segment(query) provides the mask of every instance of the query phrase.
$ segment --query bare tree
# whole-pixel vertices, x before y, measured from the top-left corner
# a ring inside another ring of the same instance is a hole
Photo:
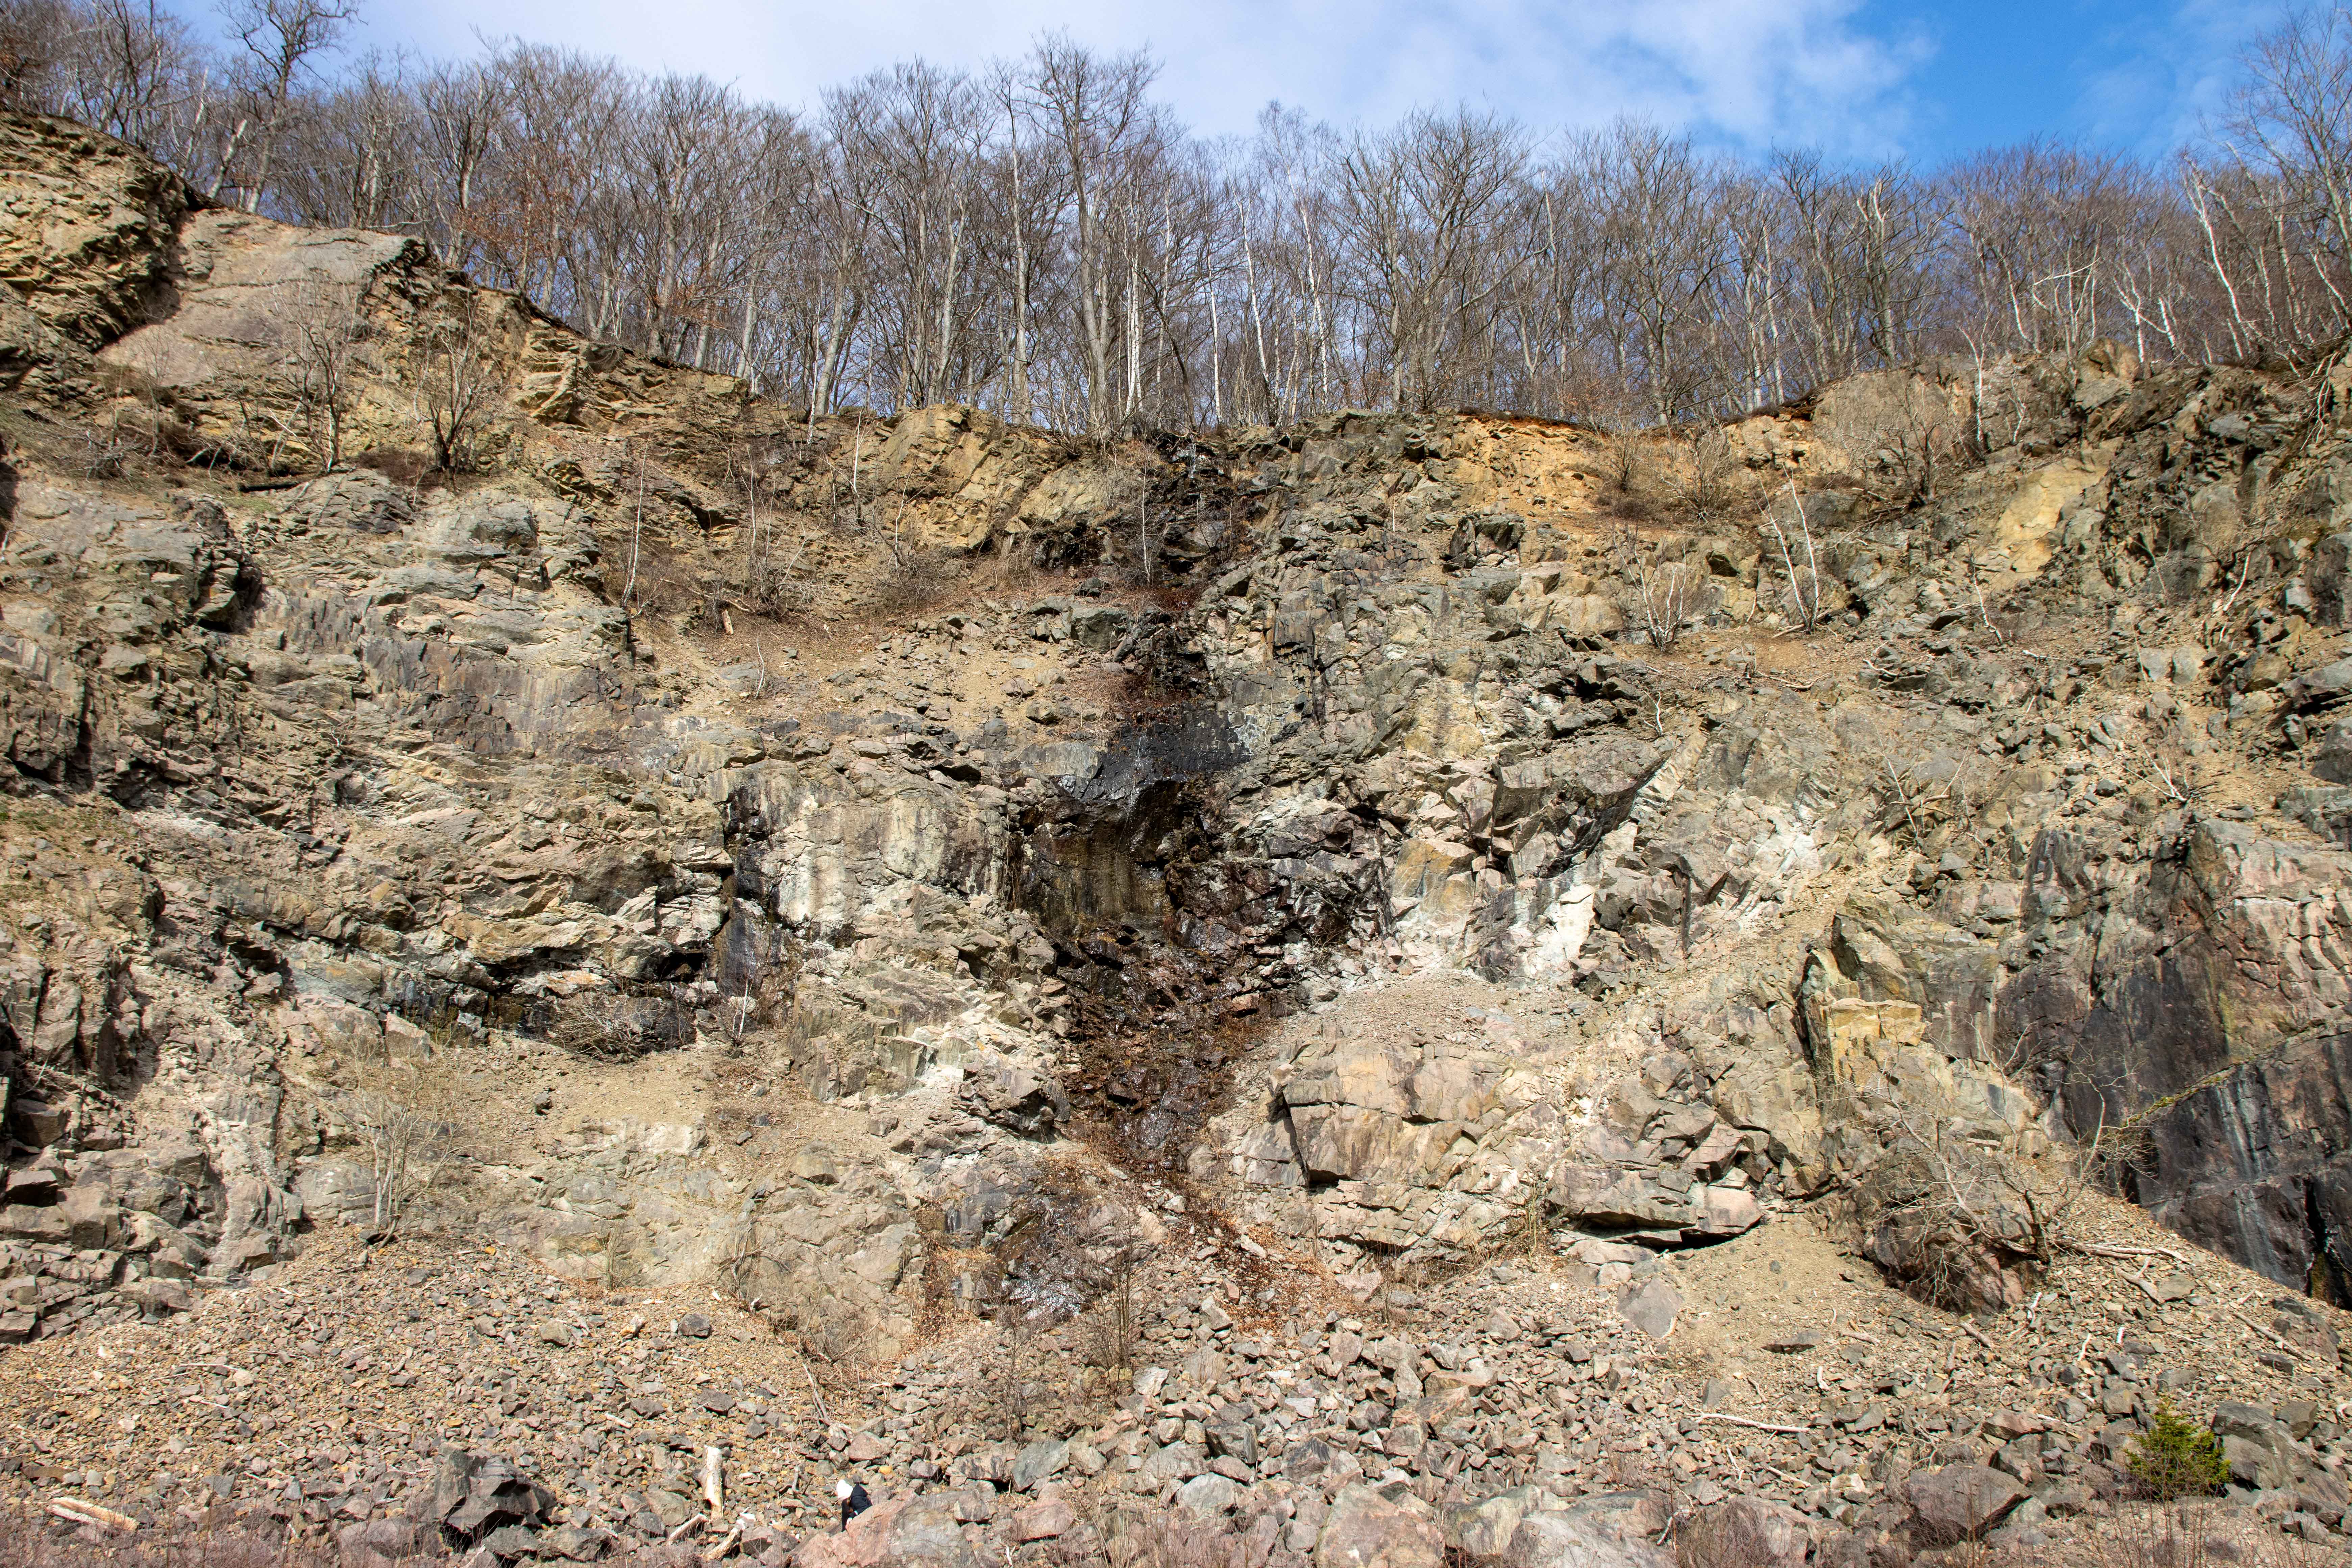
[[[64,37],[71,25],[71,9],[63,0],[19,0],[0,7],[0,103],[13,110],[40,110],[60,105],[63,95],[54,79]]]
[[[2276,180],[2305,217],[2309,241],[2327,261],[2317,276],[2342,302],[2334,279],[2352,255],[2352,17],[2341,5],[2305,6],[2254,43],[2246,54],[2247,79],[2236,96],[2229,126],[2252,167]]]
[[[316,68],[317,58],[336,47],[344,29],[357,16],[356,0],[224,0],[223,16],[242,54],[236,63],[245,77],[246,105],[226,137],[209,194],[216,196],[224,182],[233,178],[243,186],[246,210],[257,211],[269,185],[281,132],[289,116],[298,110],[297,86]]]
[[[462,60],[337,59],[356,0],[228,0],[226,42],[212,47],[161,0],[0,0],[0,89],[14,105],[73,116],[156,153],[203,190],[277,217],[420,235],[452,266],[522,295],[595,337],[743,379],[809,414],[957,401],[1091,435],[1292,418],[1348,406],[1493,407],[1628,425],[1677,426],[1801,395],[1834,376],[1962,352],[1992,380],[2007,354],[2080,353],[2103,338],[2128,342],[2142,363],[2311,350],[2352,322],[2352,23],[2334,5],[2298,11],[2251,49],[2227,124],[2170,170],[2051,141],[1988,151],[1936,169],[1845,166],[1798,148],[1748,165],[1638,120],[1573,136],[1468,110],[1428,111],[1346,132],[1273,107],[1245,140],[1193,137],[1154,96],[1150,56],[1097,52],[1057,34],[972,78],[913,61],[835,88],[803,116],[717,83],[509,41]]]
[[[1721,185],[1718,172],[1696,154],[1688,142],[1639,122],[1622,121],[1604,137],[1587,142],[1585,153],[1618,264],[1613,310],[1622,323],[1620,353],[1635,357],[1657,421],[1669,425],[1703,404],[1711,376],[1707,355],[1700,346],[1715,287],[1729,258],[1709,237],[1717,228]]]
[[[323,472],[332,472],[341,463],[344,419],[357,378],[357,357],[369,329],[361,309],[362,288],[315,276],[299,286],[280,317],[281,341],[286,355],[280,372],[281,381],[305,424],[304,435]]]
[[[1119,254],[1121,238],[1133,245],[1133,192],[1171,127],[1146,95],[1159,68],[1145,53],[1099,57],[1061,33],[1041,38],[1024,78],[1025,107],[1059,154],[1072,270],[1070,299],[1084,359],[1083,402],[1086,426],[1097,434],[1109,431],[1118,418],[1113,353],[1137,282]]]
[[[2190,226],[2189,244],[2217,289],[2202,313],[2189,296],[2178,301],[2183,316],[2219,318],[2204,335],[2239,355],[2309,347],[2334,338],[2352,317],[2352,115],[2346,108],[2352,84],[2352,18],[2341,5],[2323,5],[2292,11],[2276,29],[2256,40],[2243,57],[2245,70],[2218,145],[2182,154],[2179,190]],[[2167,344],[2179,341],[2179,328],[2170,327]]]
[[[1779,548],[1784,578],[1786,601],[1792,619],[1802,630],[1811,631],[1824,616],[1824,605],[1816,548],[1801,498],[1791,480],[1789,489],[1793,518],[1800,531],[1801,544],[1793,546],[1780,522],[1768,513],[1764,526]]]
[[[74,86],[79,117],[125,139],[143,142],[162,132],[178,73],[188,47],[185,25],[150,0],[93,0],[79,26]]]
[[[1515,226],[1500,220],[1528,159],[1525,133],[1507,121],[1462,111],[1449,117],[1420,112],[1387,134],[1359,134],[1337,169],[1339,233],[1361,280],[1361,299],[1370,308],[1391,406],[1428,409],[1453,399],[1445,365],[1454,351],[1484,342],[1517,266]]]
[[[1144,1250],[1132,1230],[1122,1231],[1105,1268],[1106,1277],[1104,1292],[1083,1321],[1080,1337],[1087,1361],[1104,1371],[1114,1393],[1122,1392],[1131,1385],[1134,1374],[1134,1354],[1140,1331],[1136,1276]]]
[[[371,1229],[380,1232],[395,1229],[418,1198],[442,1182],[462,1150],[462,1115],[448,1071],[436,1063],[362,1065],[350,1087],[321,1091],[317,1102],[331,1126],[358,1144],[369,1165]]]
[[[484,419],[506,391],[512,359],[496,328],[497,308],[479,290],[467,290],[459,306],[423,328],[412,351],[416,399],[427,423],[439,468],[451,473],[467,471],[475,461],[474,443]]]
[[[1644,633],[1653,646],[1662,651],[1672,650],[1689,621],[1705,613],[1702,604],[1706,584],[1704,572],[1683,562],[1659,563],[1645,551],[1636,555],[1637,610]]]
[[[877,169],[874,201],[878,216],[874,300],[881,356],[877,369],[892,388],[896,404],[920,405],[942,400],[972,380],[972,356],[989,353],[971,331],[977,306],[977,221],[983,214],[978,171],[990,131],[982,98],[968,79],[918,63],[875,74],[860,84],[866,111],[845,120],[844,132],[853,140],[843,153]]]

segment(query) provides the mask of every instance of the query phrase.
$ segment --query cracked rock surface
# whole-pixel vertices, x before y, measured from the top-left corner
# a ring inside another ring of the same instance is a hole
[[[1289,427],[1077,443],[962,407],[811,420],[730,381],[597,345],[390,236],[308,232],[207,207],[152,163],[65,122],[0,115],[0,427],[8,441],[0,554],[0,1489],[30,1504],[68,1494],[168,1531],[243,1521],[319,1537],[357,1564],[419,1554],[1045,1563],[1202,1552],[1266,1564],[1664,1563],[1683,1545],[1795,1568],[1974,1548],[2073,1551],[2131,1518],[2134,1445],[2168,1402],[2217,1436],[2234,1531],[2334,1552],[2345,1515],[2340,1310],[2352,1284],[2352,651],[2346,636],[2347,371],[2141,370],[2123,352],[1871,374],[1724,429],[1734,478],[1701,487],[1681,446],[1488,416],[1347,413]],[[435,470],[417,414],[422,344],[462,311],[499,372],[467,473]],[[349,301],[354,369],[330,472],[320,408],[286,372],[288,322],[327,290]],[[1998,399],[1928,491],[1892,472],[1874,409]],[[849,1531],[825,1530],[844,1473],[878,1504]]]

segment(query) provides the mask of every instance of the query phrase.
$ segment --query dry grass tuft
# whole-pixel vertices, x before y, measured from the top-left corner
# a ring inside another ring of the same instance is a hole
[[[69,1525],[67,1521],[0,1515],[0,1568],[335,1568],[336,1553],[330,1542],[290,1540],[281,1532],[238,1525],[167,1529],[110,1536],[92,1527]]]

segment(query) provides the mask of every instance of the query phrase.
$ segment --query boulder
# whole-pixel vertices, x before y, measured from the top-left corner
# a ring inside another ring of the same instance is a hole
[[[1059,1538],[1071,1531],[1076,1525],[1076,1512],[1067,1501],[1055,1498],[1034,1505],[1014,1514],[1010,1525],[1010,1532],[1016,1542]]]
[[[794,1560],[797,1568],[878,1568],[888,1563],[919,1563],[947,1568],[981,1568],[981,1554],[965,1540],[950,1495],[937,1493],[876,1505],[839,1532],[811,1537],[800,1545]]]
[[[1031,1491],[1043,1481],[1065,1468],[1070,1460],[1070,1444],[1061,1440],[1041,1440],[1025,1446],[1013,1462],[1013,1488],[1019,1491]]]
[[[1232,1510],[1248,1496],[1248,1489],[1227,1477],[1213,1473],[1203,1473],[1184,1483],[1177,1491],[1175,1501],[1179,1508],[1202,1516],[1215,1516]]]
[[[474,1455],[454,1445],[444,1445],[436,1458],[427,1517],[438,1522],[448,1538],[458,1542],[478,1543],[511,1526],[532,1530],[545,1522],[556,1501],[552,1494],[518,1472],[512,1463],[504,1458]]]
[[[1755,1196],[1742,1189],[1726,1186],[1710,1186],[1701,1189],[1696,1230],[1701,1235],[1714,1239],[1740,1235],[1759,1222],[1764,1214]]]
[[[1684,1526],[1678,1538],[1685,1554],[1700,1563],[1738,1564],[1744,1568],[1804,1568],[1811,1535],[1805,1518],[1786,1505],[1760,1498],[1742,1495],[1696,1511]]]
[[[1694,1223],[1692,1205],[1683,1197],[1663,1191],[1638,1173],[1570,1164],[1555,1174],[1549,1200],[1568,1216],[1598,1226],[1632,1226],[1677,1228]]]
[[[1655,1543],[1668,1524],[1669,1511],[1659,1495],[1644,1490],[1590,1495],[1567,1510],[1528,1514],[1494,1561],[1496,1568],[1674,1568],[1675,1555]]]
[[[1448,1546],[1474,1558],[1490,1558],[1503,1552],[1526,1516],[1536,1510],[1545,1499],[1536,1487],[1520,1487],[1506,1491],[1477,1504],[1459,1507],[1450,1510],[1444,1529]]]
[[[542,1541],[539,1531],[526,1525],[509,1524],[492,1530],[477,1542],[475,1557],[487,1553],[503,1563],[527,1557],[535,1559],[542,1554]]]
[[[1197,1446],[1179,1442],[1163,1446],[1147,1457],[1139,1472],[1152,1481],[1186,1480],[1205,1469],[1204,1455]]]
[[[66,1214],[59,1207],[17,1205],[0,1210],[0,1236],[24,1241],[54,1246],[69,1245],[70,1228]]]
[[[960,1104],[982,1120],[1025,1135],[1048,1133],[1057,1121],[1067,1120],[1070,1101],[1059,1084],[990,1054],[967,1064]]]
[[[1443,1532],[1423,1505],[1392,1502],[1374,1488],[1359,1484],[1343,1488],[1334,1499],[1314,1549],[1314,1568],[1439,1568],[1444,1560],[1445,1544]]]
[[[1685,1302],[1672,1284],[1661,1275],[1654,1274],[1631,1285],[1619,1298],[1619,1310],[1625,1320],[1653,1339],[1664,1339],[1671,1333]]]
[[[1951,1465],[1914,1473],[1906,1482],[1904,1500],[1908,1509],[1915,1540],[1923,1546],[1942,1547],[1978,1538],[1996,1524],[2027,1494],[2016,1479],[1982,1465]]]
[[[2232,1401],[2216,1405],[2210,1425],[2222,1442],[2224,1458],[2234,1481],[2252,1489],[2284,1489],[2302,1479],[2313,1467],[2295,1444],[2289,1427],[2269,1408]]]
[[[1071,638],[1079,646],[1094,651],[1109,652],[1123,639],[1133,621],[1133,613],[1118,605],[1097,604],[1075,608],[1071,617]]]
[[[577,1525],[564,1525],[545,1531],[539,1538],[539,1554],[542,1560],[555,1558],[576,1563],[592,1563],[603,1558],[611,1539],[602,1531]]]
[[[2340,721],[2329,726],[2311,746],[2307,753],[2312,772],[2321,778],[2334,784],[2352,784],[2352,721]]]
[[[184,1311],[194,1304],[194,1296],[187,1287],[171,1279],[150,1277],[126,1282],[121,1289],[122,1296],[142,1307],[155,1311]]]

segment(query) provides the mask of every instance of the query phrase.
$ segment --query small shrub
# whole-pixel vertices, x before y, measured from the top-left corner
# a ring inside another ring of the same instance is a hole
[[[961,574],[957,566],[943,552],[896,539],[885,541],[870,595],[875,609],[886,613],[912,613],[936,604],[950,592]]]
[[[1685,626],[1711,612],[1713,595],[1702,571],[1681,562],[1654,566],[1648,559],[1637,557],[1637,595],[1633,617],[1641,625],[1654,647],[1665,652],[1675,647]]]
[[[2156,1498],[2168,1502],[2186,1496],[2209,1495],[2220,1491],[2230,1478],[2221,1439],[2210,1430],[2198,1426],[2179,1415],[2168,1401],[2159,1401],[2147,1433],[2135,1439],[2126,1463],[2131,1472]]]
[[[1112,1392],[1122,1393],[1132,1386],[1134,1353],[1139,1336],[1135,1275],[1140,1249],[1132,1239],[1125,1241],[1110,1258],[1108,1288],[1092,1311],[1080,1321],[1081,1354],[1088,1363],[1102,1370]]]

